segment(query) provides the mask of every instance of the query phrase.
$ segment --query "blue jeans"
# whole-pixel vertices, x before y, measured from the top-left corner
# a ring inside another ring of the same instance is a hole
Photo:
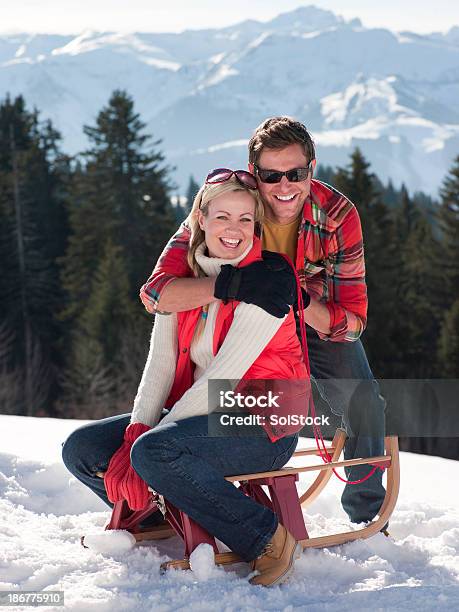
[[[321,396],[333,414],[341,418],[341,424],[350,435],[345,444],[344,455],[345,459],[376,456],[384,454],[385,408],[385,401],[379,393],[379,385],[374,379],[361,341],[349,342],[333,342],[321,340],[312,328],[307,327],[307,340],[311,372]],[[373,519],[379,511],[385,496],[385,490],[382,484],[382,471],[379,469],[365,482],[355,485],[346,485],[341,498],[342,505],[352,522],[365,522]],[[345,469],[347,479],[353,481],[361,479],[369,473],[371,466],[363,465]]]
[[[181,420],[172,426],[150,430],[137,439],[131,450],[131,464],[144,481],[244,559],[248,561],[255,559],[272,537],[278,525],[277,517],[271,510],[248,497],[223,477],[231,475],[280,469],[291,457],[297,445],[298,435],[288,436],[272,444],[266,435],[246,437],[209,437],[207,415]],[[73,432],[63,445],[63,460],[68,470],[111,506],[106,494],[103,481],[95,475],[97,471],[105,471],[112,455],[122,443],[124,431],[131,418],[129,414],[103,419],[83,426]]]

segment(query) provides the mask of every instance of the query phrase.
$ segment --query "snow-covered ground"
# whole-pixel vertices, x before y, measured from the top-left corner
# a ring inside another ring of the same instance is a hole
[[[305,551],[295,567],[294,577],[287,584],[271,589],[251,586],[247,580],[248,568],[244,563],[224,569],[210,566],[205,550],[197,551],[195,572],[172,571],[160,577],[159,566],[163,560],[182,557],[181,541],[177,538],[130,547],[116,546],[110,555],[81,547],[79,541],[81,534],[101,534],[109,514],[102,502],[69,474],[60,459],[61,442],[81,421],[0,416],[0,590],[64,590],[66,609],[82,611],[154,610],[160,612],[171,610],[283,610],[304,609],[323,612],[329,610],[450,610],[459,609],[459,559],[458,462],[401,452],[401,490],[398,504],[390,523],[391,538],[379,534],[367,541],[358,541],[330,549]],[[345,530],[349,525],[338,501],[343,484],[335,478],[320,498],[307,510],[306,521],[311,536]],[[305,490],[311,476],[303,476],[300,487]],[[309,446],[311,441],[302,440],[300,445]]]

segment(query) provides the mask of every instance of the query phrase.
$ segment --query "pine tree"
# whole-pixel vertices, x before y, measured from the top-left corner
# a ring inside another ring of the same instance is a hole
[[[441,297],[444,310],[447,311],[459,296],[459,156],[458,156],[444,181],[440,191],[441,201],[437,213],[438,226],[441,234],[440,251],[436,259],[436,263],[443,279],[442,293]]]
[[[171,198],[171,202],[173,210],[176,225],[180,225],[186,217],[188,213],[188,208],[187,203],[183,204],[183,198],[178,192],[173,196]]]
[[[370,167],[370,163],[365,159],[359,148],[356,148],[351,155],[351,160],[347,168],[338,168],[335,174],[335,184],[338,189],[344,193],[358,208],[361,215],[362,227],[364,228],[371,223],[370,216],[364,213],[377,203],[379,195],[375,187],[375,175],[369,171]]]
[[[56,314],[61,297],[56,269],[56,258],[63,252],[66,236],[66,221],[63,203],[63,178],[61,172],[61,158],[58,148],[59,135],[49,122],[41,123],[37,111],[27,112],[23,98],[19,96],[13,102],[8,96],[0,106],[0,271],[1,282],[0,317],[15,334],[14,350],[9,353],[7,369],[16,369],[22,380],[21,392],[17,396],[16,413],[34,414],[47,408],[53,388],[58,330]]]
[[[141,354],[147,346],[150,321],[139,301],[139,289],[149,275],[158,257],[176,225],[169,195],[168,172],[163,156],[156,148],[160,141],[151,143],[151,137],[143,133],[144,125],[134,110],[132,99],[125,92],[114,91],[107,106],[99,113],[94,127],[84,127],[92,146],[82,155],[80,166],[76,168],[72,183],[73,202],[70,211],[71,236],[66,254],[62,261],[62,278],[67,294],[67,302],[62,317],[69,329],[70,356],[64,374],[67,396],[74,394],[73,403],[79,404],[82,410],[87,410],[92,400],[105,405],[106,414],[112,413],[113,403],[108,397],[122,398],[126,396],[124,366],[117,357],[125,343],[124,332],[128,328],[133,337],[144,338]],[[77,378],[88,379],[92,367],[97,374],[88,396],[79,391]]]
[[[79,333],[81,337],[92,338],[96,341],[101,341],[101,348],[105,362],[115,364],[117,359],[117,353],[119,346],[118,335],[126,320],[136,315],[137,306],[130,299],[130,291],[128,278],[126,270],[126,258],[121,247],[113,245],[112,239],[108,239],[105,245],[105,250],[92,280],[92,285],[89,300],[79,319]]]
[[[430,224],[425,217],[418,209],[412,213],[414,220],[409,232],[399,244],[399,248],[402,259],[397,285],[398,306],[395,333],[402,341],[400,372],[400,377],[413,378],[432,377],[435,373],[435,359],[431,359],[435,353],[439,330],[438,287],[438,277],[432,270],[432,255],[437,247]]]
[[[200,187],[197,183],[192,175],[190,175],[186,196],[187,201],[186,208],[187,215],[191,210],[193,203],[195,197],[198,192]]]
[[[66,393],[64,404],[70,405],[75,412],[75,416],[82,412],[90,415],[96,404],[114,409],[119,400],[123,401],[123,378],[120,357],[120,349],[124,328],[129,320],[136,318],[136,308],[129,296],[129,284],[126,269],[126,259],[120,247],[113,244],[112,240],[108,239],[105,245],[105,250],[93,278],[89,299],[78,320],[78,325],[73,331],[71,367],[65,372],[63,383]]]
[[[447,313],[444,318],[440,336],[438,353],[439,361],[439,367],[442,377],[447,378],[459,378],[459,299],[456,299]]]
[[[435,353],[439,327],[438,287],[439,279],[432,268],[432,259],[438,247],[434,234],[434,230],[425,213],[410,196],[403,184],[399,193],[399,203],[394,212],[394,224],[395,230],[393,238],[392,260],[394,265],[394,274],[391,282],[395,294],[395,298],[391,329],[391,340],[396,349],[394,353],[393,369],[390,375],[399,378],[413,378],[434,376],[436,369],[435,359],[430,356]]]
[[[125,92],[115,91],[111,97],[107,106],[98,115],[95,128],[86,126],[84,130],[92,145],[83,155],[84,164],[74,178],[74,204],[70,212],[70,220],[72,231],[70,242],[63,264],[63,282],[70,298],[64,317],[71,320],[86,304],[90,295],[91,280],[105,249],[106,240],[110,239],[124,250],[131,299],[137,301],[139,288],[148,276],[165,243],[176,227],[169,196],[168,168],[163,165],[163,155],[156,150],[159,140],[150,144],[151,137],[143,133],[144,125],[134,110],[132,100]]]
[[[401,243],[408,238],[415,224],[418,220],[420,216],[420,212],[410,197],[404,184],[402,184],[400,195],[400,204],[397,211],[397,234]]]
[[[318,164],[316,170],[313,177],[319,180],[330,185],[334,185],[334,171],[332,167],[327,165],[327,166],[321,165],[323,164]]]
[[[377,376],[388,375],[395,349],[390,340],[392,336],[390,328],[395,299],[392,281],[395,273],[394,269],[393,236],[394,228],[388,209],[383,203],[376,185],[376,177],[370,170],[370,166],[358,148],[351,154],[351,160],[348,168],[337,168],[334,179],[334,185],[355,204],[359,213],[362,227],[365,255],[366,277],[369,307],[368,312],[368,325],[363,338],[373,370]]]
[[[382,201],[390,208],[397,206],[398,200],[398,195],[396,190],[390,178],[387,185],[382,191]]]

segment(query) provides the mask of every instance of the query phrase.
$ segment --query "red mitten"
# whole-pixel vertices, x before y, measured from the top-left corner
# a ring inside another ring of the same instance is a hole
[[[131,423],[125,430],[123,445],[114,453],[111,459],[107,470],[104,477],[105,486],[109,500],[114,503],[126,498],[131,509],[136,510],[141,510],[146,504],[149,495],[148,490],[148,486],[137,474],[130,464],[130,453],[132,445],[139,436],[152,428],[142,423]]]
[[[141,478],[134,469],[130,466],[121,484],[121,492],[123,497],[127,502],[129,506],[132,510],[143,510],[147,504],[151,494],[148,490],[148,485]]]

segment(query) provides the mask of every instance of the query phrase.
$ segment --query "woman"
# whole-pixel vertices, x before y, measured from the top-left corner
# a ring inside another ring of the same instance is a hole
[[[283,318],[274,317],[255,305],[217,300],[203,308],[156,317],[149,354],[131,415],[112,417],[84,426],[72,433],[63,448],[63,458],[69,470],[108,503],[125,498],[132,509],[143,509],[148,498],[148,485],[162,495],[247,561],[254,561],[254,568],[260,573],[250,582],[265,585],[278,584],[288,576],[299,548],[293,537],[278,521],[274,513],[245,495],[223,478],[228,475],[279,469],[289,460],[295,449],[301,424],[292,427],[271,425],[270,419],[255,428],[258,435],[249,437],[233,429],[232,434],[213,436],[208,433],[208,380],[241,380],[238,389],[254,386],[249,382],[268,380],[299,381],[308,388],[309,374],[297,336],[293,310]],[[188,221],[191,231],[189,266],[195,275],[218,276],[224,266],[224,273],[230,274],[237,268],[261,259],[261,242],[254,232],[263,220],[263,208],[257,192],[255,178],[249,172],[220,169],[209,174],[195,199]],[[296,401],[296,409],[305,417],[308,409],[308,394],[304,392],[300,402]],[[99,471],[106,471],[104,483],[94,475]],[[160,420],[164,405],[171,411]]]

